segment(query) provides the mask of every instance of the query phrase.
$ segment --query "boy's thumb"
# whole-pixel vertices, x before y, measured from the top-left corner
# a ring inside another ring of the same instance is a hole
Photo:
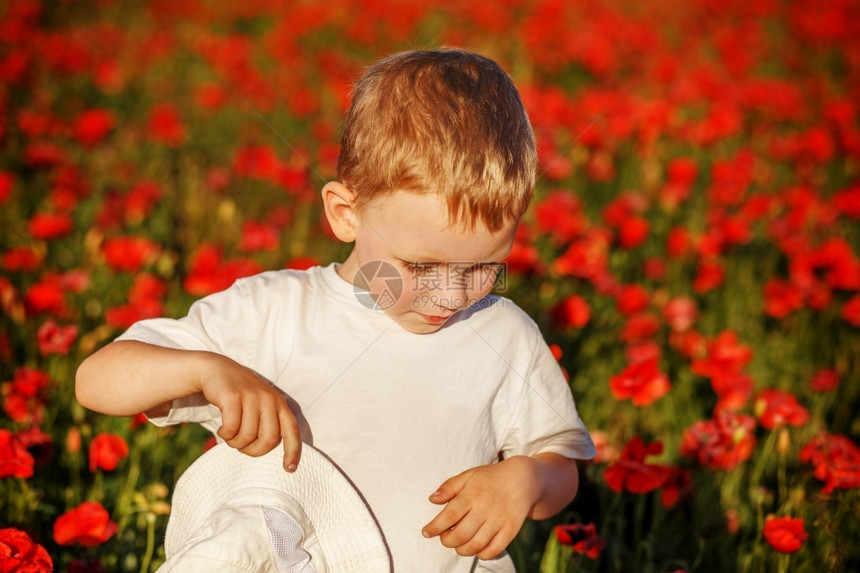
[[[472,469],[452,477],[447,480],[434,492],[430,495],[429,500],[435,504],[445,504],[456,496],[462,489],[474,470]]]

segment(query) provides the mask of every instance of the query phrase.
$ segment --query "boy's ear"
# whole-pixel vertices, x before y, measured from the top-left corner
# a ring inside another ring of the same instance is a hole
[[[321,193],[326,217],[336,237],[343,242],[353,242],[356,236],[358,219],[353,205],[354,201],[354,194],[344,185],[337,181],[329,181],[322,189]]]

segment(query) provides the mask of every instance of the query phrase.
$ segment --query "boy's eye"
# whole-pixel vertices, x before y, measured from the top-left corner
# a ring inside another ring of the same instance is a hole
[[[415,274],[421,275],[428,274],[435,271],[437,269],[437,265],[433,263],[420,263],[417,262],[413,263],[406,263],[406,268],[410,271]]]
[[[492,276],[498,274],[502,267],[502,263],[480,263],[473,266],[470,270],[473,272],[478,272],[486,276]]]

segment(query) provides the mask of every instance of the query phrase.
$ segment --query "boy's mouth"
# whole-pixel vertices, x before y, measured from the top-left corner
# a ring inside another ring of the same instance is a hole
[[[442,324],[452,315],[442,316],[427,315],[420,313],[418,313],[425,321],[431,324]]]

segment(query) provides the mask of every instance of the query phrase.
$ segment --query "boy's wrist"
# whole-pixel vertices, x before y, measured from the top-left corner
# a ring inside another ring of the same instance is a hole
[[[548,485],[545,477],[541,461],[534,457],[523,455],[518,455],[505,459],[503,463],[515,464],[519,467],[518,471],[521,485],[523,485],[524,495],[529,502],[529,514],[531,514],[535,506],[545,497]]]
[[[188,374],[187,380],[190,382],[190,394],[205,393],[206,382],[216,375],[217,371],[224,367],[219,365],[226,357],[219,354],[207,351],[189,351]]]

